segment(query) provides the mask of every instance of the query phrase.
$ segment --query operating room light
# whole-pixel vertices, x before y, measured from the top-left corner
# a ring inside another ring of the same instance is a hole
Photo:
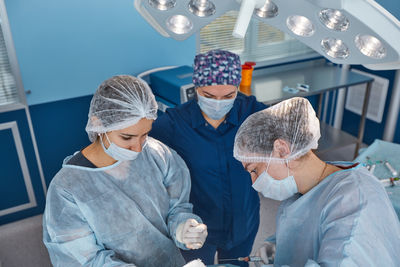
[[[333,58],[346,59],[349,55],[349,51],[348,47],[344,44],[342,40],[337,39],[330,37],[326,38],[321,41],[321,46],[324,52],[328,55]]]
[[[311,21],[307,18],[303,16],[295,15],[288,17],[287,22],[287,27],[294,33],[299,36],[308,37],[312,36],[315,32],[315,28]]]
[[[258,17],[263,18],[272,18],[278,15],[278,8],[276,4],[274,2],[267,0],[265,4],[262,7],[258,8],[255,9],[255,13]]]
[[[386,55],[386,50],[382,43],[376,38],[372,36],[366,35],[357,35],[355,39],[355,43],[357,47],[361,52],[362,53],[367,56],[376,59],[381,59],[385,57]]]
[[[196,15],[196,16],[203,17],[207,17],[213,15],[215,12],[215,6],[211,1],[207,0],[191,0],[189,4],[189,11]]]
[[[193,25],[191,21],[185,16],[181,15],[174,15],[167,20],[167,25],[168,29],[177,34],[183,34],[187,33],[192,29]]]
[[[328,28],[332,30],[339,31],[345,31],[348,29],[349,25],[349,21],[347,18],[341,11],[333,9],[324,9],[319,13],[319,17],[322,23]]]
[[[153,7],[157,9],[165,11],[166,10],[173,8],[176,4],[176,0],[149,0],[149,4]]]
[[[239,11],[232,34],[235,38],[244,38],[252,18],[271,26],[298,40],[316,51],[336,64],[361,64],[367,68],[375,70],[400,69],[400,21],[374,0],[134,0],[135,7],[138,11],[154,29],[164,36],[180,40],[186,39],[229,11]],[[226,29],[221,26],[221,31]]]

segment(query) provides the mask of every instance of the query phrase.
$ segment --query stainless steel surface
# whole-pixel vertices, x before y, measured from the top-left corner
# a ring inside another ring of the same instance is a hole
[[[343,78],[343,74],[341,68],[337,66],[322,65],[296,69],[291,69],[287,70],[283,69],[279,72],[266,74],[261,71],[255,70],[253,74],[252,87],[253,92],[262,92],[263,99],[258,99],[266,104],[271,104],[276,103],[294,96],[309,96],[319,94],[328,91],[350,86],[366,83],[373,80],[373,78],[352,72],[347,72],[347,77]],[[302,83],[310,86],[309,92],[300,92],[296,94],[289,93],[282,90],[285,86],[296,88],[296,83]],[[274,83],[274,87],[270,85]]]
[[[319,95],[318,102],[318,106],[317,117],[321,120],[322,107],[322,103],[324,94],[322,93],[320,94]]]
[[[346,90],[344,90],[348,88],[342,88],[338,90],[338,94],[336,103],[336,107],[334,119],[334,127],[341,130],[342,124],[343,115],[345,103],[345,98]],[[348,64],[343,64],[342,67],[343,79],[345,79],[350,67]]]
[[[321,154],[326,152],[334,148],[339,148],[348,146],[357,142],[357,138],[345,132],[335,128],[325,123],[321,122],[320,123],[321,135],[321,139],[319,140],[319,144],[318,148],[316,152],[317,154]]]
[[[393,87],[388,113],[383,136],[383,140],[392,142],[394,137],[395,132],[400,109],[400,70],[397,70]]]
[[[364,99],[364,100],[361,117],[360,121],[357,141],[355,151],[354,157],[355,159],[358,155],[358,151],[362,142],[364,134],[366,117],[368,106],[371,89],[372,83],[372,81],[368,82],[367,84]]]

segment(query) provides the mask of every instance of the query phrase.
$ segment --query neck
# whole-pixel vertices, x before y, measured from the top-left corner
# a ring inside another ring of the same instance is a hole
[[[298,188],[298,189],[301,194],[305,194],[318,184],[324,179],[332,173],[340,169],[333,165],[328,164],[318,158],[313,152],[309,152],[310,154],[305,159],[298,162],[298,166],[293,169],[294,175]]]
[[[90,161],[96,166],[100,168],[100,167],[104,167],[109,166],[115,163],[117,161],[116,160],[109,156],[104,150],[100,143],[100,142],[99,138],[97,140],[82,150],[82,154]]]
[[[216,120],[212,119],[206,115],[202,110],[201,112],[202,114],[205,119],[209,124],[213,126],[213,128],[217,129],[221,123],[225,120],[226,116],[226,115],[221,118],[222,119]]]

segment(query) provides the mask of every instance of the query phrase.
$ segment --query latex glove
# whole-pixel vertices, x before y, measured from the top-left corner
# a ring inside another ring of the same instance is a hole
[[[261,247],[260,246],[255,254],[255,255],[261,257],[261,260],[262,258],[264,264],[266,264],[273,263],[274,261],[276,246],[274,243],[268,242],[264,242],[264,243]]]
[[[180,242],[186,245],[187,248],[192,249],[198,249],[202,247],[208,234],[206,225],[198,223],[195,219],[188,219],[186,222],[182,223],[177,227],[176,234],[176,239]]]
[[[184,265],[183,267],[206,267],[206,265],[204,265],[204,263],[199,259],[195,260],[194,260]]]

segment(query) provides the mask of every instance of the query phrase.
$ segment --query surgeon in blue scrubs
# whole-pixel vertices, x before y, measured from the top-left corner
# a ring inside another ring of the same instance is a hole
[[[208,236],[203,247],[195,251],[182,251],[184,258],[188,261],[199,257],[206,264],[213,264],[216,251],[218,251],[218,258],[235,258],[249,255],[259,226],[259,198],[257,192],[252,188],[249,173],[245,171],[240,162],[233,158],[233,147],[235,134],[243,121],[251,114],[265,108],[264,104],[257,102],[254,96],[246,96],[237,91],[241,78],[241,64],[239,56],[228,51],[218,50],[213,50],[206,53],[196,55],[194,62],[193,82],[196,88],[197,98],[175,108],[167,109],[165,114],[159,117],[154,123],[150,135],[171,147],[184,159],[190,171],[192,186],[190,197],[194,213],[200,216],[208,228]],[[247,263],[232,261],[236,265],[247,266]]]

